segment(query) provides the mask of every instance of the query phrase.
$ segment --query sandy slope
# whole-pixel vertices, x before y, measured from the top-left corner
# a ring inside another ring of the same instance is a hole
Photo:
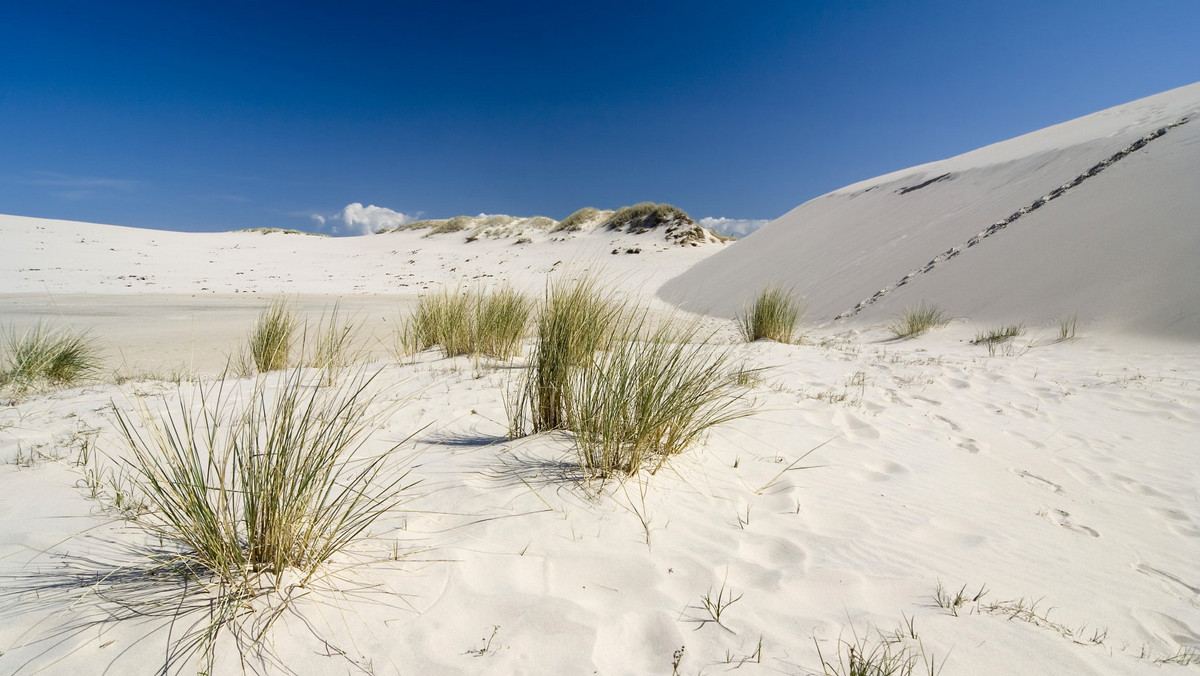
[[[877,322],[919,302],[936,303],[955,315],[982,322],[1046,323],[1075,314],[1094,327],[1192,339],[1200,337],[1200,310],[1194,290],[1200,286],[1200,230],[1193,226],[1200,209],[1200,128],[1194,120],[1200,112],[1200,82],[950,158],[871,179],[811,200],[664,286],[661,295],[692,310],[731,315],[750,294],[767,282],[788,285],[807,298],[811,320],[822,323],[847,314],[855,322]]]

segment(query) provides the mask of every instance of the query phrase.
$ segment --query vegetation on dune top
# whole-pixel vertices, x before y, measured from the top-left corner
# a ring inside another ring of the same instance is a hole
[[[270,227],[262,227],[258,228],[247,228],[230,231],[237,233],[259,233],[264,235],[269,234],[279,234],[304,235],[318,237],[329,237],[329,235],[321,233],[315,233],[303,231],[295,229],[286,229]]]

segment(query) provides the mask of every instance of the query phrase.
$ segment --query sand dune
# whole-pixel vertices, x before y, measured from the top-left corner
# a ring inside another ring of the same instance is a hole
[[[187,234],[0,216],[0,328],[28,326],[39,319],[92,330],[106,348],[107,369],[92,381],[39,394],[0,392],[0,673],[7,674],[708,674],[849,674],[849,651],[911,659],[917,673],[964,674],[1171,674],[1200,666],[1200,353],[1196,338],[1196,123],[1179,123],[1197,107],[1198,84],[941,162],[865,182],[811,201],[741,243],[683,248],[629,233],[467,241],[410,231],[341,239],[262,233]],[[404,475],[402,501],[304,583],[286,569],[276,591],[238,604],[237,617],[211,644],[193,644],[221,605],[212,579],[167,565],[178,548],[128,518],[138,492],[116,416],[199,406],[201,393],[279,393],[281,375],[219,379],[221,357],[242,343],[257,311],[283,293],[314,319],[335,301],[364,324],[364,362],[312,385],[374,373],[371,434],[361,452],[384,458],[387,479]],[[601,482],[584,478],[570,432],[508,439],[511,395],[531,352],[509,361],[425,352],[400,358],[390,352],[401,310],[426,289],[505,282],[537,295],[551,278],[587,270],[636,302],[663,307],[656,293],[695,309],[731,314],[746,295],[768,279],[792,283],[824,326],[808,326],[802,344],[745,343],[727,317],[699,317],[740,364],[754,414],[723,425],[652,473]],[[880,319],[919,298],[966,318],[909,341],[893,340]],[[1027,332],[991,351],[973,342],[978,321],[1027,322]],[[1074,340],[1057,340],[1053,317],[1078,312],[1083,328]],[[111,374],[128,366],[152,371],[129,379]],[[836,322],[880,289],[886,293]]]
[[[663,286],[661,296],[690,310],[731,316],[746,298],[767,282],[789,286],[807,299],[811,321],[820,323],[840,318],[854,324],[877,323],[917,302],[936,303],[955,316],[981,322],[1047,323],[1072,314],[1095,328],[1191,339],[1200,338],[1200,308],[1194,290],[1200,287],[1200,230],[1193,226],[1200,209],[1200,125],[1200,84],[1194,84],[1090,115],[956,157],[870,179],[811,200]]]

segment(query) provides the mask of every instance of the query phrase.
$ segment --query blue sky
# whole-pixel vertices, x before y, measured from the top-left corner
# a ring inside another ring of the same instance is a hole
[[[0,213],[167,229],[208,231],[265,226],[348,232],[346,205],[361,203],[424,219],[485,212],[562,218],[582,206],[613,208],[646,200],[674,203],[697,218],[770,219],[819,194],[876,175],[955,154],[1200,79],[1200,1],[778,2],[307,2],[73,2],[13,0],[0,6]]]

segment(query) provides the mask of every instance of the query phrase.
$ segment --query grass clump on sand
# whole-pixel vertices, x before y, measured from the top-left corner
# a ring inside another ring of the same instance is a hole
[[[988,328],[977,333],[971,344],[978,345],[984,345],[988,350],[990,356],[994,356],[1004,348],[1006,354],[1012,351],[1010,346],[1005,345],[1011,340],[1025,334],[1025,326],[1018,324]]]
[[[197,401],[182,401],[156,415],[145,409],[137,422],[117,408],[117,426],[129,453],[130,474],[147,512],[136,518],[148,531],[175,546],[175,567],[201,579],[213,579],[241,599],[275,587],[284,571],[296,571],[302,585],[308,582],[329,559],[361,535],[378,518],[399,502],[403,477],[382,480],[388,453],[365,458],[361,452],[376,421],[367,389],[373,377],[360,376],[340,387],[320,388],[299,369],[280,375],[273,389],[263,379],[241,400],[223,380],[200,392]]]
[[[437,345],[446,357],[468,354],[478,354],[500,359],[509,359],[517,353],[525,333],[531,311],[531,305],[528,299],[509,287],[502,287],[489,293],[480,293],[472,291],[445,291],[421,298],[401,336],[402,350],[411,354]]]
[[[914,307],[907,308],[890,323],[887,328],[899,339],[906,339],[918,336],[933,328],[944,325],[949,321],[942,310],[935,305],[926,305],[922,303]]]
[[[591,277],[569,281],[561,280],[550,283],[536,320],[535,342],[526,377],[509,412],[511,437],[566,428],[570,381],[574,370],[589,364],[595,352],[606,346],[611,337],[614,324],[623,313],[624,305],[617,301]]]
[[[762,289],[751,303],[747,304],[737,319],[741,333],[748,342],[765,339],[783,343],[791,343],[802,310],[800,301],[796,299],[787,291],[777,287],[767,286]]]
[[[591,476],[604,477],[614,474],[633,474],[648,464],[659,464],[693,444],[708,429],[749,414],[748,407],[736,405],[745,391],[738,385],[744,371],[733,366],[731,347],[712,347],[699,340],[696,323],[680,327],[668,322],[650,329],[644,314],[624,322],[617,336],[587,364],[572,371],[568,385],[567,426],[574,434],[581,465]]]
[[[297,313],[286,300],[281,299],[274,302],[260,314],[250,334],[248,349],[249,358],[259,373],[284,369],[289,365],[292,347],[296,332],[301,324]]]
[[[19,333],[13,329],[8,330],[3,341],[3,359],[0,363],[0,386],[21,393],[42,385],[57,387],[68,386],[95,375],[101,368],[102,362],[94,342],[84,334],[63,328],[53,329],[39,322],[28,330]]]

